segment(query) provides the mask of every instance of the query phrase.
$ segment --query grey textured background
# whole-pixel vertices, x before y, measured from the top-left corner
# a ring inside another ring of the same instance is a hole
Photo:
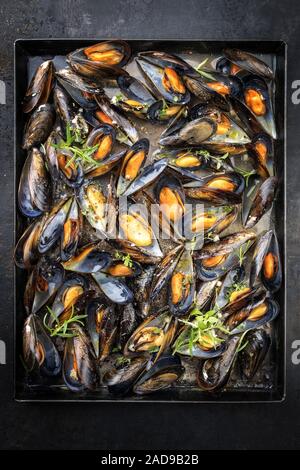
[[[300,251],[298,247],[300,224],[299,114],[300,107],[291,104],[291,81],[300,79],[299,36],[300,4],[297,0],[274,1],[213,0],[104,0],[16,1],[0,0],[0,79],[7,83],[7,106],[0,105],[0,212],[0,336],[7,344],[7,365],[0,368],[0,448],[7,449],[140,449],[189,449],[300,448],[300,366],[293,366],[290,359],[292,341],[300,337],[299,305],[300,297]],[[12,363],[13,343],[13,288],[12,269],[13,195],[13,41],[18,38],[48,38],[52,37],[93,37],[207,39],[281,39],[288,42],[288,118],[287,191],[288,209],[287,232],[288,285],[287,320],[287,398],[283,404],[215,404],[191,405],[127,404],[59,404],[21,405],[12,401],[13,389]]]

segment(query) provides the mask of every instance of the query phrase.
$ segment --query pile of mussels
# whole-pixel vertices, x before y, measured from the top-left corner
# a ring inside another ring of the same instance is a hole
[[[23,362],[32,383],[65,384],[70,391],[81,392],[106,386],[113,395],[148,394],[182,382],[188,360],[196,366],[198,388],[205,391],[218,391],[226,385],[235,365],[243,378],[251,383],[266,356],[271,342],[269,323],[279,314],[279,306],[272,296],[281,287],[282,273],[278,242],[274,230],[258,230],[256,225],[272,206],[278,183],[273,164],[273,139],[277,138],[272,105],[273,71],[261,60],[247,52],[235,49],[225,49],[221,58],[206,61],[196,68],[178,56],[160,51],[139,52],[133,56],[129,44],[120,40],[110,40],[74,51],[64,58],[48,60],[37,67],[24,97],[23,110],[29,115],[24,132],[23,148],[28,152],[20,179],[18,194],[19,209],[28,224],[15,249],[15,264],[29,273],[23,301],[27,315],[23,331]],[[135,122],[141,121],[154,128],[163,127],[155,153],[151,152],[149,139],[140,135]],[[130,75],[124,66],[134,63],[139,73]],[[151,223],[146,212],[151,206],[158,209]],[[111,98],[107,91],[112,85],[118,92]],[[126,209],[120,202],[127,197]],[[238,221],[240,230],[232,228]]]

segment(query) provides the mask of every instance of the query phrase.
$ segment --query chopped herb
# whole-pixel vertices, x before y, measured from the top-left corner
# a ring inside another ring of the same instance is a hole
[[[123,356],[121,356],[117,358],[115,362],[116,367],[126,366],[130,365],[131,361],[131,359],[127,357]]]
[[[188,349],[190,355],[193,356],[193,351],[194,345],[200,345],[204,342],[208,342],[214,348],[216,348],[225,340],[218,336],[217,332],[221,332],[225,334],[229,334],[229,331],[225,327],[217,309],[210,310],[203,314],[196,306],[190,313],[189,318],[193,316],[192,320],[187,320],[179,319],[180,322],[186,325],[186,327],[179,336],[175,342],[174,346],[173,353],[179,352],[184,349]]]
[[[125,266],[131,268],[133,267],[133,262],[130,255],[128,254],[124,254],[117,251],[115,253],[115,258],[122,261],[124,265]]]
[[[43,320],[43,324],[50,334],[51,338],[57,336],[64,338],[68,338],[77,336],[77,334],[72,327],[72,324],[77,323],[83,326],[84,324],[82,320],[88,316],[86,315],[74,315],[74,307],[72,307],[70,318],[61,323],[59,319],[55,313],[51,308],[47,306],[48,313],[46,313]],[[46,319],[50,316],[54,321],[54,328],[50,327]]]
[[[226,298],[229,300],[231,296],[234,292],[238,292],[246,288],[247,288],[247,284],[244,282],[235,282],[237,283],[233,283],[229,288],[226,294]]]
[[[150,348],[149,347],[148,352],[152,354],[152,353],[156,353],[158,352],[160,348],[158,346],[154,346]]]

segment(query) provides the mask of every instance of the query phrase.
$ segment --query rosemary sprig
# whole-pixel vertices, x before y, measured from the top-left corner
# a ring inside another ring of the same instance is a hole
[[[205,159],[205,161],[209,163],[209,161],[215,162],[216,164],[216,168],[219,169],[222,167],[222,162],[226,160],[230,155],[229,153],[226,153],[220,156],[216,156],[212,155],[206,150],[201,149],[201,150],[194,151],[196,155],[201,156]]]
[[[209,59],[207,58],[205,58],[195,69],[199,74],[206,78],[210,80],[215,81],[215,78],[209,73],[203,70],[202,69],[205,64],[206,64]]]
[[[239,260],[239,264],[241,267],[243,263],[246,256],[246,254],[251,244],[251,240],[248,240],[246,244],[240,246],[237,253]]]
[[[70,318],[61,323],[60,324],[59,319],[53,310],[48,306],[47,307],[48,312],[45,315],[43,319],[43,324],[50,334],[51,337],[55,337],[57,336],[63,338],[69,338],[77,336],[77,334],[72,327],[72,323],[77,323],[84,327],[83,319],[87,317],[87,315],[74,315],[74,305],[72,308]],[[50,327],[47,320],[50,316],[54,321],[54,328]]]
[[[250,170],[246,170],[235,166],[234,169],[234,171],[240,174],[244,177],[245,181],[246,188],[249,184],[249,180],[251,176],[257,174],[255,170],[254,169]]]

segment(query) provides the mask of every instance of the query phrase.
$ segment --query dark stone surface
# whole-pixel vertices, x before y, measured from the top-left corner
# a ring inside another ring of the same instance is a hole
[[[299,307],[300,295],[300,251],[298,247],[300,228],[299,146],[298,129],[300,108],[291,103],[291,82],[300,78],[299,37],[300,3],[295,0],[278,1],[220,0],[211,1],[129,0],[117,1],[113,0],[89,1],[78,0],[42,1],[1,1],[0,58],[0,79],[7,83],[7,106],[0,105],[0,181],[1,187],[0,270],[0,337],[7,343],[7,366],[0,366],[0,425],[1,431],[0,448],[19,449],[152,449],[193,449],[298,448],[300,440],[300,366],[293,366],[291,360],[291,342],[300,337]],[[18,38],[48,38],[53,37],[87,37],[230,39],[281,39],[288,42],[288,122],[287,187],[288,212],[287,217],[288,280],[287,323],[287,398],[283,404],[209,404],[198,405],[156,404],[40,404],[24,405],[13,402],[13,277],[12,270],[13,194],[13,41]]]

